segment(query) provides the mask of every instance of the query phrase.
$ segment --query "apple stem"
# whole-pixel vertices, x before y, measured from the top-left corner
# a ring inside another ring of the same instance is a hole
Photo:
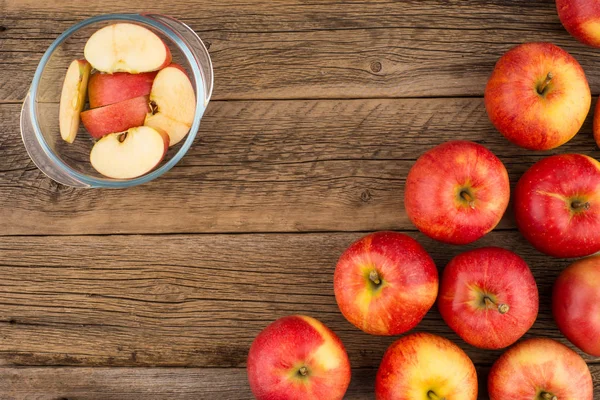
[[[466,190],[462,190],[460,193],[460,195],[464,200],[468,202],[469,206],[473,209],[475,208],[474,203],[474,199],[471,194],[467,191]]]
[[[497,309],[500,314],[506,314],[509,310],[510,308],[508,304],[506,304],[502,303],[502,304],[497,305]],[[485,295],[484,300],[485,303],[487,307],[496,306],[496,304],[492,299]]]
[[[381,282],[379,275],[376,270],[372,270],[369,274],[369,278],[375,285],[379,285]]]
[[[299,370],[299,374],[303,376],[307,376],[308,374],[308,368],[304,366],[302,366]]]
[[[558,400],[558,397],[550,393],[546,392],[542,392],[541,395],[542,399],[545,400]]]
[[[589,202],[585,202],[579,201],[576,200],[571,203],[571,206],[574,210],[578,211],[583,210],[587,210],[590,208],[590,204]]]
[[[427,395],[430,400],[446,400],[446,398],[440,398],[435,392],[430,390],[431,391],[428,391]]]
[[[543,94],[544,94],[546,90],[548,85],[551,81],[553,77],[553,76],[552,72],[549,72],[544,82],[537,87],[538,94],[542,95]]]

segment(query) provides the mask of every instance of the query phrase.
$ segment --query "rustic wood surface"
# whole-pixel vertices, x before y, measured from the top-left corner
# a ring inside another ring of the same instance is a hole
[[[466,249],[495,244],[518,252],[531,266],[540,290],[540,315],[527,337],[550,336],[568,345],[555,326],[550,311],[550,291],[555,278],[571,261],[548,258],[533,249],[517,232],[510,208],[497,230],[471,246],[457,247],[442,245],[424,237],[411,224],[402,208],[406,173],[422,151],[450,139],[474,140],[492,149],[507,166],[513,184],[530,165],[549,154],[575,152],[600,157],[591,135],[591,116],[574,140],[552,152],[530,152],[511,145],[489,124],[481,95],[497,57],[512,46],[527,41],[550,41],[570,51],[584,67],[594,94],[600,93],[599,51],[578,44],[560,25],[552,0],[385,0],[334,2],[231,0],[165,0],[161,2],[102,0],[71,1],[0,0],[0,249],[0,399],[90,400],[95,399],[251,399],[244,367],[248,348],[255,335],[270,322],[284,315],[300,313],[320,318],[339,335],[348,349],[354,376],[346,399],[372,399],[375,371],[387,346],[396,338],[371,337],[353,328],[338,311],[333,294],[332,275],[338,257],[347,245],[367,232],[389,229],[406,232],[424,244],[441,270],[450,258]],[[19,112],[40,57],[56,37],[72,24],[99,13],[145,11],[169,14],[187,23],[208,43],[215,69],[215,91],[194,146],[175,168],[155,182],[127,190],[76,190],[51,182],[31,162],[20,140]],[[477,365],[484,400],[486,371],[501,352],[479,350],[465,344],[443,322],[434,307],[417,329],[447,336],[461,346]],[[583,355],[590,366],[600,398],[600,359]]]

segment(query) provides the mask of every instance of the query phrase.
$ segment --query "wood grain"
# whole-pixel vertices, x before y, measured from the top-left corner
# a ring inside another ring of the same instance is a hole
[[[73,24],[91,16],[104,13],[147,11],[170,14],[190,25],[209,45],[215,68],[215,99],[268,99],[481,96],[487,79],[498,57],[514,45],[529,41],[550,41],[565,48],[579,60],[586,71],[594,94],[600,90],[600,72],[596,66],[596,51],[577,42],[563,29],[557,16],[553,0],[484,1],[391,1],[311,2],[284,0],[274,6],[266,2],[240,0],[223,2],[186,0],[153,4],[140,0],[126,2],[111,0],[56,2],[39,2],[35,0],[3,0],[0,35],[0,101],[19,101],[24,99],[36,67],[43,53],[57,36]],[[70,53],[65,51],[64,69],[72,58],[81,57],[79,52]]]
[[[241,368],[196,369],[186,368],[74,368],[62,367],[32,368],[0,368],[0,380],[3,384],[3,390],[0,396],[1,400],[36,400],[59,399],[96,400],[163,400],[168,396],[176,396],[176,400],[201,400],[218,398],[222,400],[232,400],[253,399],[247,381],[246,370]],[[376,368],[353,369],[351,382],[344,400],[359,400],[372,399]],[[478,376],[480,380],[479,399],[487,399],[486,379],[489,367],[478,367]],[[600,365],[591,365],[590,370],[595,382],[600,382]]]
[[[377,366],[385,350],[395,338],[369,336],[351,326],[338,311],[332,288],[332,276],[338,257],[350,243],[360,237],[361,233],[305,234],[91,236],[5,237],[0,239],[0,365],[244,367],[249,347],[256,334],[272,321],[285,315],[306,314],[320,319],[338,334],[346,346],[354,368]],[[558,273],[570,263],[566,260],[554,260],[535,251],[518,234],[510,232],[492,232],[474,245],[463,247],[445,246],[417,234],[410,233],[424,245],[441,269],[454,255],[468,248],[495,245],[513,250],[527,261],[535,275],[540,291],[540,315],[527,337],[546,336],[566,342],[555,326],[550,311],[551,287]],[[479,350],[465,344],[442,322],[437,310],[432,309],[417,329],[440,334],[455,341],[479,364],[490,365],[501,352]],[[586,360],[596,362],[600,359],[585,356]]]
[[[178,400],[196,400],[211,399],[232,400],[253,399],[247,381],[246,370],[239,368],[235,369],[221,368],[217,369],[161,368],[148,369],[144,368],[0,368],[0,381],[4,383],[0,399],[5,400],[37,400],[60,399],[95,400],[136,400],[142,398],[146,400],[161,400],[173,395]],[[357,400],[372,399],[376,369],[353,369],[352,379],[344,400]],[[592,373],[598,375],[598,367],[591,366]],[[478,370],[483,376],[487,372],[485,367]],[[481,391],[486,390],[483,384]]]
[[[415,99],[264,101],[215,102],[210,104],[194,146],[175,168],[152,183],[124,191],[106,190],[77,190],[56,184],[44,176],[29,159],[21,142],[18,123],[19,105],[0,104],[0,124],[5,128],[0,138],[0,196],[3,200],[0,210],[0,235],[148,233],[336,231],[360,231],[389,229],[414,230],[404,211],[403,202],[405,177],[417,156],[429,148],[450,139],[473,140],[489,147],[507,166],[513,185],[528,167],[544,156],[560,152],[586,153],[596,158],[600,156],[592,137],[590,120],[572,141],[552,152],[530,152],[509,144],[489,123],[482,99],[462,99]],[[503,229],[514,229],[511,211],[499,227]],[[74,152],[75,156],[87,163],[87,154]]]

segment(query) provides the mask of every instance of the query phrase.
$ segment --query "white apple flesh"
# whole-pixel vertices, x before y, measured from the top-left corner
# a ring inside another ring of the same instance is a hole
[[[147,115],[145,121],[144,125],[161,129],[168,133],[171,147],[183,139],[189,131],[194,119],[196,103],[195,93],[192,85],[187,75],[181,66],[172,64],[161,70],[155,77],[150,95],[150,101],[152,112]]]
[[[119,179],[130,179],[138,177],[147,173],[153,169],[161,162],[169,147],[169,137],[164,131],[144,126],[129,129],[125,132],[109,134],[97,141],[90,154],[90,160],[93,167],[101,174],[110,178]]]
[[[76,137],[79,127],[80,119],[80,115],[84,105],[87,89],[87,85],[91,69],[90,64],[85,60],[74,60],[70,65],[67,70],[63,84],[59,108],[59,128],[62,139],[69,143],[73,143]]]
[[[87,60],[96,70],[109,73],[121,72],[136,73],[155,71],[167,66],[171,60],[171,54],[169,49],[161,39],[153,32],[143,26],[127,23],[117,23],[100,29],[93,34],[86,43],[84,50],[84,55]]]

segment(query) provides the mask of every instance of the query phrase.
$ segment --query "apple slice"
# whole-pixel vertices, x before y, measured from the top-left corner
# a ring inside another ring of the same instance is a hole
[[[146,28],[139,25],[128,23],[118,23],[99,29],[89,38],[84,49],[84,56],[96,70],[109,73],[120,72],[139,73],[159,70],[171,62],[171,54],[169,49],[163,41],[153,32]]]
[[[141,176],[152,170],[162,161],[169,147],[169,136],[163,131],[148,127],[142,126],[129,129],[125,132],[109,134],[100,139],[91,150],[90,157],[91,164],[99,173],[110,178],[119,179],[129,179]]]
[[[78,131],[80,119],[80,114],[84,106],[88,80],[90,74],[91,68],[90,64],[85,60],[74,60],[70,65],[67,70],[63,84],[59,109],[59,126],[62,139],[69,143],[73,143]]]
[[[81,113],[81,119],[85,127],[93,138],[98,139],[105,135],[116,132],[123,132],[130,128],[143,125],[146,116],[149,110],[148,101],[148,96],[141,96],[135,98],[98,108],[89,109]]]
[[[88,95],[90,108],[97,108],[127,100],[141,96],[146,96],[150,94],[153,82],[156,75],[157,71],[137,74],[131,74],[123,72],[108,74],[96,72],[90,76],[88,86]]]
[[[187,134],[193,122],[195,113],[196,101],[194,90],[192,85],[184,69],[180,66],[176,64],[172,64],[158,72],[155,78],[150,95],[150,101],[151,113],[147,115],[144,125],[161,129],[167,132],[170,137],[170,146],[174,145],[181,141]]]

